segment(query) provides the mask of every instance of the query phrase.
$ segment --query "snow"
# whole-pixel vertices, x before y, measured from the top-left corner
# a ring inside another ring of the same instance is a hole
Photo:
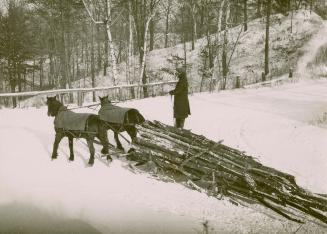
[[[303,51],[305,55],[299,59],[296,69],[297,74],[301,75],[302,79],[314,78],[312,75],[315,73],[313,68],[309,69],[308,68],[314,61],[315,56],[317,55],[322,46],[326,45],[325,37],[327,33],[327,25],[326,21],[324,21],[320,29],[306,45],[304,46]],[[322,72],[323,73],[319,75],[326,75],[326,73]]]
[[[219,200],[198,192],[190,190],[178,184],[160,181],[145,174],[136,174],[127,168],[127,162],[116,159],[108,166],[96,159],[94,167],[85,167],[89,152],[81,142],[75,140],[75,162],[68,163],[69,153],[67,139],[63,140],[59,147],[59,157],[54,162],[50,160],[54,138],[53,119],[47,116],[45,107],[12,110],[8,109],[0,109],[0,207],[9,204],[28,204],[60,217],[83,220],[104,233],[194,233],[202,231],[201,221],[209,220],[209,226],[219,233],[285,233],[295,231],[299,226],[280,217],[259,207],[244,207],[232,205],[227,198]],[[326,94],[327,80],[315,80],[288,84],[279,87],[195,94],[190,99],[192,115],[187,119],[185,127],[217,141],[223,139],[225,144],[242,150],[255,157],[264,164],[295,175],[297,183],[305,188],[318,193],[327,193],[327,160],[325,155],[327,144],[327,130],[325,125],[317,120],[327,112]],[[126,102],[119,105],[138,108],[148,120],[158,120],[168,124],[173,124],[172,101],[168,96]],[[298,233],[323,233],[323,227],[308,222],[300,229]]]

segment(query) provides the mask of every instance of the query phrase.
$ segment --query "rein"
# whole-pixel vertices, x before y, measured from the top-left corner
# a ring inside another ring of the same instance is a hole
[[[99,103],[95,104],[92,104],[87,106],[75,107],[71,108],[67,108],[67,110],[72,110],[77,109],[88,108],[94,110],[101,104]],[[94,106],[95,106],[97,107],[95,108],[90,108]]]

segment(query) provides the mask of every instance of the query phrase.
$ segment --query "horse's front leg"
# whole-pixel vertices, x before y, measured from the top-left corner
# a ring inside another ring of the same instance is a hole
[[[70,155],[69,159],[70,161],[74,161],[74,157],[73,146],[73,137],[71,136],[68,137],[69,143]]]
[[[105,128],[100,128],[99,132],[98,132],[97,136],[99,139],[103,147],[101,151],[102,154],[109,154],[109,145],[107,131]]]
[[[126,127],[126,130],[130,137],[132,141],[132,143],[136,143],[137,141],[137,130],[135,126],[130,126]]]
[[[61,140],[64,136],[64,134],[60,132],[56,132],[55,139],[53,146],[52,159],[56,159],[58,155],[57,151],[58,149],[59,144]]]
[[[116,131],[114,131],[114,140],[115,138],[117,148],[121,150],[124,150],[124,148],[123,148],[121,143],[119,139],[118,132]]]
[[[94,159],[95,149],[93,144],[94,140],[94,137],[87,137],[86,139],[88,147],[89,147],[90,154],[90,158],[88,164],[92,166],[94,163]]]

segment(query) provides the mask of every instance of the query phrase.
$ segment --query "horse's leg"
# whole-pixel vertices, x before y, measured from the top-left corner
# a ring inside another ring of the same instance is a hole
[[[59,132],[56,132],[55,139],[53,146],[52,159],[56,159],[58,155],[57,151],[58,149],[59,144],[61,140],[64,136],[64,134]]]
[[[137,130],[135,126],[130,126],[126,127],[126,130],[130,137],[132,141],[132,143],[136,142],[137,140]]]
[[[100,129],[97,135],[97,136],[99,139],[103,147],[101,151],[102,154],[108,154],[109,152],[109,145],[107,131],[105,128],[98,128]]]
[[[94,140],[94,137],[87,137],[86,139],[88,147],[89,147],[90,154],[90,158],[88,163],[89,165],[93,165],[94,163],[94,159],[95,149],[93,144]]]
[[[106,154],[107,155],[107,159],[108,161],[112,161],[112,159],[110,155],[109,154],[109,143],[107,134],[107,130],[105,128],[103,132],[102,129],[99,133],[99,137],[101,144],[102,142],[103,147],[101,151],[102,154]]]
[[[73,137],[71,136],[68,137],[69,143],[70,155],[69,159],[70,161],[74,161],[74,157],[73,146]]]
[[[114,131],[114,138],[116,142],[117,148],[121,150],[124,150],[118,136],[118,131]]]

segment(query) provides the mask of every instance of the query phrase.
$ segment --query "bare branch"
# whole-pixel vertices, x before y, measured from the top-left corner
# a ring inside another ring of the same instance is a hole
[[[93,18],[92,14],[86,4],[85,0],[82,0],[82,1],[87,12],[89,16],[95,25],[96,24],[104,24],[104,22],[102,21],[97,21]]]

